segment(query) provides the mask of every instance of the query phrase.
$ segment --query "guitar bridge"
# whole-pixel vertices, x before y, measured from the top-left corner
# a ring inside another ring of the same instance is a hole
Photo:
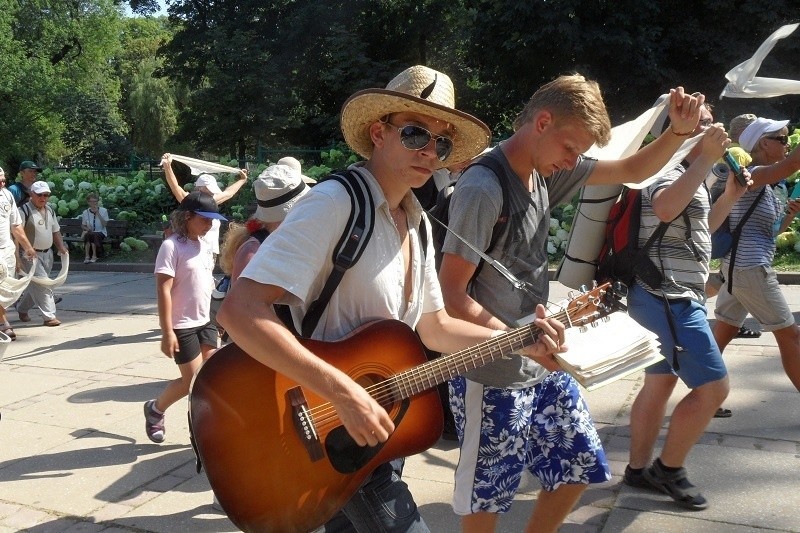
[[[309,456],[312,461],[317,461],[324,458],[324,452],[310,414],[308,409],[308,405],[303,393],[301,387],[295,387],[288,390],[287,394],[292,410],[292,418],[295,429]]]

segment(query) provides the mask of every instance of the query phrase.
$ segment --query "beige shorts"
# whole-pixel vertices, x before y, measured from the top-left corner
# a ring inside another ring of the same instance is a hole
[[[795,323],[793,315],[780,288],[775,271],[769,266],[763,265],[734,270],[733,283],[733,296],[728,291],[727,282],[723,283],[716,300],[715,318],[735,327],[742,327],[748,313],[754,317],[765,331],[776,331],[790,326]],[[722,271],[726,273],[727,269]]]

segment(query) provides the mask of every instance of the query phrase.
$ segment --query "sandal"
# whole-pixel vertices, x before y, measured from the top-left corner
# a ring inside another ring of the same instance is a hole
[[[673,498],[678,505],[691,510],[702,510],[707,508],[708,504],[706,498],[702,496],[697,488],[688,481],[686,469],[682,467],[675,471],[669,472],[665,471],[660,464],[660,460],[655,460],[651,466],[643,471],[643,477],[654,487]]]
[[[726,408],[720,407],[720,409],[719,407],[714,415],[714,418],[729,418],[733,415],[731,410]]]
[[[13,329],[9,326],[5,327],[3,327],[0,331],[1,332],[7,336],[8,336],[11,341],[17,340],[16,339],[16,335]]]
[[[761,335],[761,331],[757,331],[751,330],[745,326],[741,326],[735,338],[759,338]]]

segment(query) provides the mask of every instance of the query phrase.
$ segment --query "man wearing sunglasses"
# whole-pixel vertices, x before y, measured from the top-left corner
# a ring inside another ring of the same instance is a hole
[[[353,94],[342,107],[341,127],[346,143],[367,161],[350,167],[368,187],[376,205],[368,214],[374,218],[373,233],[358,262],[345,273],[312,334],[313,339],[337,340],[375,319],[399,319],[417,330],[423,343],[434,351],[450,353],[482,342],[494,334],[493,330],[450,317],[445,310],[435,270],[432,240],[424,251],[421,246],[420,225],[430,235],[432,230],[411,190],[426,183],[434,170],[472,158],[489,144],[489,130],[479,119],[455,109],[453,85],[448,76],[422,65],[405,69],[383,89],[367,89]],[[280,227],[267,238],[227,295],[217,318],[237,344],[254,358],[331,402],[346,431],[359,446],[375,446],[388,440],[396,426],[384,408],[354,380],[301,345],[273,313],[273,303],[289,304],[297,329],[310,304],[314,302],[333,268],[331,257],[352,210],[350,196],[340,182],[329,179],[318,184],[294,206]],[[403,460],[395,460],[378,467],[339,513],[324,528],[330,531],[429,531],[401,477]],[[543,360],[562,347],[564,328],[554,320],[544,319],[544,307],[537,308],[537,324],[546,333],[523,352]],[[376,363],[389,354],[375,347]],[[387,513],[383,508],[403,512]]]
[[[797,212],[795,202],[787,211],[778,200],[771,186],[800,170],[800,146],[788,153],[788,120],[775,120],[759,117],[746,127],[739,139],[740,146],[753,156],[750,171],[754,183],[732,208],[730,218],[731,227],[735,227],[754,202],[758,203],[742,227],[740,241],[747,244],[736,249],[734,259],[730,253],[722,260],[721,271],[726,278],[732,276],[732,287],[724,282],[716,299],[714,336],[721,351],[736,337],[748,313],[758,321],[764,331],[772,332],[777,342],[784,370],[795,388],[800,392],[800,329],[778,283],[772,264],[775,250],[774,227],[777,220],[782,220],[779,231],[786,230]],[[729,269],[733,259],[733,270]]]
[[[580,186],[638,182],[659,171],[698,124],[703,95],[691,96],[680,87],[669,92],[669,112],[673,129],[634,155],[618,161],[598,161],[581,156],[594,144],[606,145],[610,138],[610,121],[597,84],[579,75],[562,76],[538,89],[514,122],[515,133],[486,156],[495,159],[506,172],[498,177],[488,168],[478,165],[465,170],[456,185],[449,208],[450,227],[480,249],[487,250],[502,208],[503,196],[499,180],[504,178],[509,186],[509,219],[489,254],[519,278],[528,282],[531,292],[517,290],[492,268],[479,268],[481,257],[450,233],[445,239],[439,277],[449,314],[494,329],[508,329],[548,299],[548,268],[547,241],[551,205],[568,202]],[[541,366],[526,358],[511,357],[451,380],[451,401],[462,442],[461,455],[456,474],[454,511],[462,516],[463,532],[494,531],[499,514],[508,511],[525,469],[538,477],[543,487],[529,523],[529,530],[556,531],[590,483],[601,483],[611,478],[599,438],[576,382],[554,362]],[[517,442],[513,450],[504,449],[504,442]]]
[[[43,181],[35,181],[30,187],[30,197],[29,202],[20,207],[25,233],[28,239],[35,250],[38,259],[34,276],[46,278],[51,274],[54,259],[52,247],[55,244],[59,254],[65,255],[69,253],[63,241],[55,212],[48,202],[51,192],[47,183]],[[51,327],[58,326],[62,323],[56,318],[56,307],[52,289],[32,281],[21,297],[16,306],[19,315],[19,319],[24,322],[32,321],[28,311],[35,305],[39,308],[43,316],[43,325]],[[26,271],[32,266],[30,260],[23,256],[21,260],[22,266]]]

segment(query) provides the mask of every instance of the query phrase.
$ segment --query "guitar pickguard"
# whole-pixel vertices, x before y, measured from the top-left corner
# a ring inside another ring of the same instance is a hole
[[[325,439],[325,448],[330,463],[337,472],[344,474],[350,474],[356,472],[371,460],[374,456],[378,454],[386,443],[380,443],[374,447],[368,446],[358,446],[342,425],[331,431]],[[393,421],[397,427],[408,409],[410,401],[406,399],[400,403],[399,409]]]

